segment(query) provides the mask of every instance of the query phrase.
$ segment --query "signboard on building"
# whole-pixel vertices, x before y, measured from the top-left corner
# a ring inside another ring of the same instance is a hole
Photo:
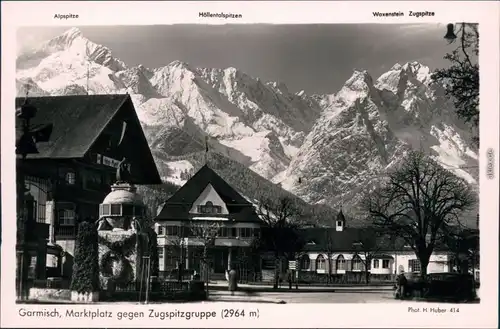
[[[296,261],[289,261],[288,266],[289,269],[292,270],[296,270]]]
[[[97,154],[97,162],[98,164],[102,164],[110,167],[117,168],[119,167],[120,161],[100,154]]]

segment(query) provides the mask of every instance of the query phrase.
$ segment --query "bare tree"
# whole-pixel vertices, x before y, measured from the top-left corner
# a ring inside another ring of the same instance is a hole
[[[458,223],[461,214],[475,205],[476,199],[474,192],[466,182],[445,169],[421,152],[411,151],[399,168],[390,174],[387,180],[383,185],[367,195],[364,201],[364,207],[372,217],[374,226],[386,231],[387,233],[401,238],[412,248],[420,262],[423,276],[427,275],[427,267],[437,240],[443,227]]]
[[[301,250],[304,244],[301,236],[298,231],[301,226],[301,212],[290,197],[283,197],[275,200],[269,199],[264,199],[259,202],[258,213],[263,223],[261,234],[259,241],[260,248],[266,251],[272,251],[275,262],[274,290],[278,288],[283,258],[290,260],[295,259],[297,252]]]
[[[454,104],[457,110],[457,114],[467,122],[471,122],[475,128],[478,128],[479,122],[479,65],[478,61],[479,49],[479,37],[478,24],[472,23],[461,23],[457,24],[448,24],[448,32],[445,37],[450,43],[457,42],[457,47],[450,53],[446,54],[444,58],[450,62],[450,66],[443,69],[437,69],[432,76],[433,80],[444,84],[446,89],[446,94],[454,100]],[[478,134],[475,137],[477,143],[479,138]]]
[[[358,230],[356,239],[353,244],[353,247],[357,255],[364,256],[360,258],[364,268],[366,284],[370,282],[370,275],[371,263],[374,258],[379,255],[380,251],[389,246],[391,241],[393,241],[392,237],[385,233],[378,227],[369,227]]]
[[[177,277],[178,281],[182,281],[183,275],[183,258],[182,260],[183,254],[183,250],[184,246],[183,244],[184,238],[180,235],[169,237],[165,250],[165,259],[175,260],[176,264],[175,269],[170,268],[170,276],[174,270],[177,270]]]
[[[205,278],[207,292],[208,292],[209,274],[210,267],[209,256],[209,250],[215,246],[216,239],[220,236],[220,232],[222,227],[219,222],[206,222],[202,222],[196,223],[191,224],[190,229],[190,235],[195,238],[202,246],[201,265],[200,271]]]
[[[331,228],[327,228],[325,231],[325,251],[328,261],[328,272],[327,283],[330,284],[332,280],[332,266],[331,262],[334,261],[332,258],[335,250],[334,243],[330,229]]]

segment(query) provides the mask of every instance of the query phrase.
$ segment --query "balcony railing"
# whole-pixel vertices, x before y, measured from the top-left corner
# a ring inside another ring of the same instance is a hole
[[[56,227],[55,233],[56,239],[72,238],[75,238],[76,234],[76,226],[58,226],[60,227]]]

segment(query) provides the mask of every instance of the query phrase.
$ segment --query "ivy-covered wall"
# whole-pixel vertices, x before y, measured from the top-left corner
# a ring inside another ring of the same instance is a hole
[[[113,281],[116,286],[124,286],[138,279],[138,263],[140,255],[138,255],[138,236],[136,232],[130,230],[128,231],[99,231],[98,241],[99,243],[99,263],[100,281],[102,285],[107,287],[109,280]]]

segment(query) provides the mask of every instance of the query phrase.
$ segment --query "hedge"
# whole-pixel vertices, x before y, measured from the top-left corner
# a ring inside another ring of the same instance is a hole
[[[70,289],[81,293],[99,291],[99,275],[98,252],[98,234],[97,229],[93,223],[87,222],[83,222],[79,224],[76,240],[75,254],[71,284]]]

